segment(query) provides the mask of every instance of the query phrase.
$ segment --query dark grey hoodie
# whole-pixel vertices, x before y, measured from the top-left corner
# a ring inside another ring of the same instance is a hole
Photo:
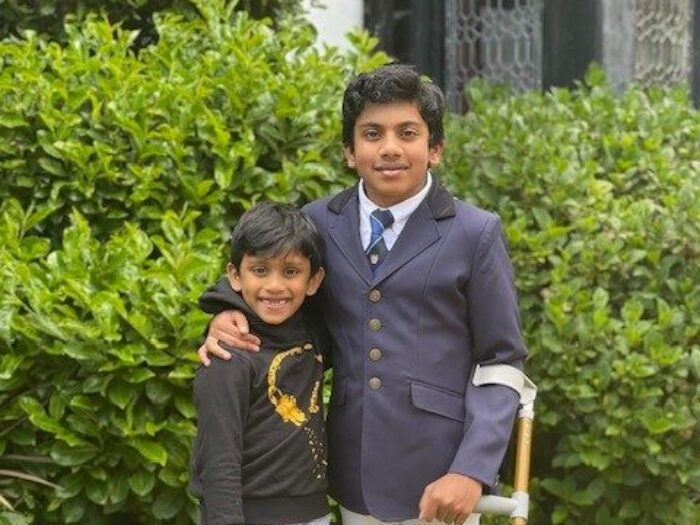
[[[194,400],[198,412],[197,431],[193,454],[190,489],[200,499],[201,525],[260,524],[278,524],[310,521],[328,514],[325,447],[322,398],[323,366],[320,349],[303,312],[299,311],[281,325],[268,325],[261,320],[230,287],[226,280],[221,280],[201,297],[200,304],[205,311],[216,312],[226,309],[236,309],[245,312],[251,329],[262,341],[260,353],[229,349],[234,357],[229,361],[214,359],[208,368],[199,367],[194,384]]]

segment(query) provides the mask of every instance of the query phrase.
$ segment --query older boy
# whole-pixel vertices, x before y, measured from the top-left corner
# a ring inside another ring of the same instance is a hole
[[[305,209],[325,238],[327,271],[323,292],[323,316],[332,336],[333,390],[328,420],[330,494],[340,503],[344,525],[356,525],[419,520],[461,523],[470,515],[485,486],[493,486],[510,436],[519,396],[505,385],[475,386],[471,381],[476,365],[505,364],[521,368],[527,352],[521,336],[512,271],[498,216],[455,199],[428,171],[440,161],[443,149],[444,98],[438,87],[423,79],[408,65],[388,65],[358,76],[349,83],[343,99],[343,139],[346,162],[359,175],[359,183],[333,197],[310,203]],[[256,340],[243,341],[247,326],[240,316],[227,312],[215,318],[206,345],[199,350],[203,362],[207,363],[206,351],[226,358],[216,342],[236,341],[250,349]]]
[[[200,499],[201,521],[203,525],[274,524],[310,523],[321,525],[329,524],[326,494],[326,465],[321,390],[323,365],[317,338],[300,308],[306,298],[317,291],[325,272],[321,266],[322,240],[315,227],[298,209],[287,205],[263,203],[244,213],[233,232],[227,282],[223,287],[226,303],[245,313],[253,330],[262,341],[259,353],[244,352],[231,348],[234,358],[228,362],[220,361],[197,371],[194,388],[198,419],[192,466],[191,489]]]

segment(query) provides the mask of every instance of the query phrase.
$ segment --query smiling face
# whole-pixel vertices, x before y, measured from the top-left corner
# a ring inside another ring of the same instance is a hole
[[[353,148],[344,147],[345,158],[349,167],[355,169],[364,182],[364,186],[367,196],[376,204],[384,208],[389,207],[417,194],[425,185],[428,167],[438,165],[442,155],[443,145],[429,146],[429,128],[415,104],[410,102],[393,102],[384,104],[369,104],[363,109],[355,123],[353,138]]]
[[[270,258],[243,255],[239,269],[229,263],[227,270],[230,285],[235,291],[240,292],[247,305],[265,322],[272,325],[280,324],[296,313],[303,303],[306,297],[315,294],[324,276],[324,271],[322,267],[312,276],[310,275],[311,269],[310,260],[297,251],[293,251]]]

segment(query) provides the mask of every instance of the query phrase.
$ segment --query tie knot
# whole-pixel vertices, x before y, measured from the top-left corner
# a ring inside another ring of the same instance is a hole
[[[392,213],[388,210],[375,209],[370,216],[371,217],[370,221],[372,224],[372,230],[375,230],[375,226],[381,225],[381,231],[393,224],[394,220]]]

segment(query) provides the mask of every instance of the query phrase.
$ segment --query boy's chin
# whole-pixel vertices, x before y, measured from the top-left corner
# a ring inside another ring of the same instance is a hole
[[[293,316],[294,312],[289,313],[287,312],[276,314],[268,312],[258,310],[254,313],[256,313],[260,319],[269,325],[278,325],[283,323]]]

